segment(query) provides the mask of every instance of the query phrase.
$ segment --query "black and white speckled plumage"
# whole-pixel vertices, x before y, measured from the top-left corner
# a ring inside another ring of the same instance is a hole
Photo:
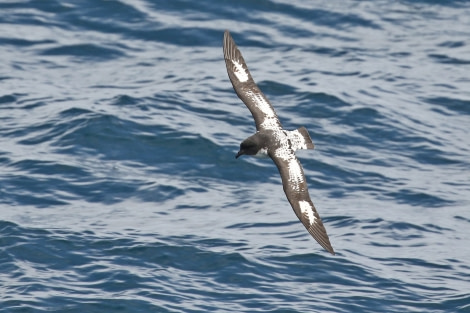
[[[270,157],[278,167],[282,180],[284,191],[295,213],[311,235],[321,246],[332,254],[335,254],[326,231],[319,215],[310,198],[305,177],[302,167],[294,152],[299,149],[313,149],[314,145],[305,127],[292,131],[284,130],[271,104],[255,83],[240,52],[228,31],[225,31],[223,43],[224,56],[227,70],[230,80],[239,98],[243,101],[250,111],[255,121],[257,132],[243,141],[240,146],[237,158],[243,154],[257,156],[264,154]]]

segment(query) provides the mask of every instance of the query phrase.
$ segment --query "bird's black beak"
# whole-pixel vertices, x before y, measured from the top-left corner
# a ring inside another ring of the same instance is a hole
[[[235,157],[236,159],[245,153],[243,150],[240,150]]]

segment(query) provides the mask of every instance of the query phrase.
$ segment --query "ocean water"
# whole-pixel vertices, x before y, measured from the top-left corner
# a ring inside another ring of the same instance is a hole
[[[470,312],[470,1],[320,1],[280,0],[238,1],[158,1],[145,0],[3,1],[0,9],[0,312]],[[240,142],[255,131],[252,116],[233,91],[223,61],[222,42],[224,30],[229,28],[254,77],[275,108],[285,128],[307,127],[315,144],[315,150],[299,151],[313,201],[323,220],[337,255],[332,257],[313,240],[296,217],[284,195],[278,171],[270,159],[234,158]]]

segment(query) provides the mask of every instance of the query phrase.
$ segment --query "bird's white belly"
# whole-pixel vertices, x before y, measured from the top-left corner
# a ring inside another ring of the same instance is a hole
[[[254,157],[259,158],[267,158],[268,156],[268,149],[266,148],[261,148],[254,156]]]

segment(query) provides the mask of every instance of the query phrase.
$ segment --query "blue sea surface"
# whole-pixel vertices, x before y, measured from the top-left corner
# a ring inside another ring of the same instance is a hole
[[[86,0],[72,1],[0,1],[0,312],[373,312],[470,312],[470,1],[311,1],[289,0],[231,1]],[[255,132],[254,121],[245,105],[238,99],[227,76],[222,50],[223,30],[230,30],[259,86],[273,104],[285,129],[308,128],[316,149],[299,152],[313,202],[320,213],[337,256],[332,256],[321,248],[298,221],[285,196],[277,168],[270,159],[234,158],[241,141]]]

